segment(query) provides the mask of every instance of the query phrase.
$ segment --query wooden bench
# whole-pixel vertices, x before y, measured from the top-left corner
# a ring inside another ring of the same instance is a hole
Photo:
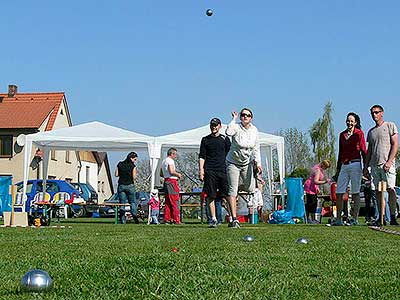
[[[99,208],[100,206],[105,207],[114,207],[115,215],[115,224],[118,224],[118,216],[119,210],[121,207],[128,206],[130,207],[129,203],[101,203],[103,204],[98,204]]]

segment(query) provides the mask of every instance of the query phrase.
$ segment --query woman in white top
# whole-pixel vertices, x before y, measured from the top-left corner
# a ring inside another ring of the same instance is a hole
[[[253,175],[253,166],[252,162],[254,159],[259,175],[262,171],[258,133],[258,129],[252,124],[253,114],[251,110],[247,108],[243,108],[238,115],[237,111],[232,112],[232,120],[228,125],[226,131],[226,135],[232,137],[232,142],[230,150],[227,155],[226,159],[227,163],[227,167],[229,203],[232,211],[232,221],[228,226],[240,229],[240,225],[237,219],[236,212],[236,204],[239,187],[239,179],[241,179],[240,190],[254,193],[255,189],[255,179]],[[240,123],[235,122],[240,114]]]

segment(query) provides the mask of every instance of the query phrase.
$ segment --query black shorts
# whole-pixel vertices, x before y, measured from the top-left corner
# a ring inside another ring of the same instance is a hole
[[[219,196],[224,197],[228,195],[228,187],[227,176],[226,172],[222,171],[218,171],[208,170],[210,171],[206,171],[205,170],[203,191],[208,195],[206,196],[212,199],[215,199],[217,195],[217,191]]]
[[[311,213],[316,213],[317,204],[318,202],[317,195],[315,194],[307,194],[306,192],[306,202],[305,204],[306,212]]]

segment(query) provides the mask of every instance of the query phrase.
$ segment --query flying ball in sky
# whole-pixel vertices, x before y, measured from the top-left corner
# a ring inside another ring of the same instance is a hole
[[[208,16],[212,16],[213,15],[213,11],[211,9],[207,9],[206,11],[206,15]]]

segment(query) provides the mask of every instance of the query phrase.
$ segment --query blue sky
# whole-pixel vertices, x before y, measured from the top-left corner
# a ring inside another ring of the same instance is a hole
[[[204,125],[215,115],[227,123],[230,119],[230,112],[247,106],[254,110],[254,122],[261,131],[273,133],[282,128],[296,127],[305,132],[320,115],[327,100],[333,101],[335,130],[343,130],[346,113],[353,111],[359,113],[365,130],[373,125],[368,108],[377,102],[386,108],[385,119],[395,121],[399,126],[400,66],[400,20],[398,16],[400,2],[396,1],[273,1],[242,1],[230,0],[208,1],[183,0],[179,1],[141,1],[16,1],[5,1],[1,5],[0,31],[2,38],[0,90],[6,92],[8,84],[17,84],[20,92],[65,91],[74,124],[95,120],[149,135],[161,135]],[[210,7],[215,14],[208,18],[204,12]]]

